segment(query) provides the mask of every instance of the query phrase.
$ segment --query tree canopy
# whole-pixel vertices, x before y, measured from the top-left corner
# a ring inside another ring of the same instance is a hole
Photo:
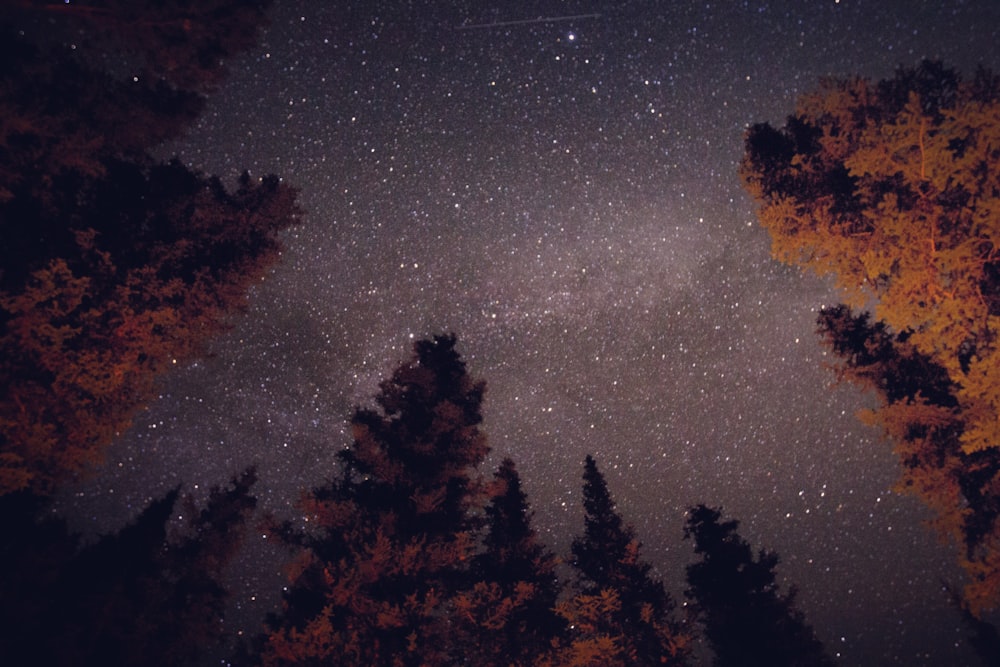
[[[771,234],[775,258],[836,279],[847,304],[822,311],[818,329],[839,360],[839,375],[879,394],[880,407],[864,415],[894,442],[905,471],[899,488],[914,492],[937,512],[936,527],[965,547],[962,562],[971,579],[964,595],[975,613],[995,606],[1000,599],[1000,358],[1000,78],[980,68],[970,81],[940,63],[926,61],[913,69],[900,69],[892,79],[874,83],[866,79],[829,79],[800,99],[795,113],[778,129],[762,123],[748,129],[741,173],[746,187],[760,205],[759,218]],[[850,311],[868,304],[873,316]]]
[[[0,526],[5,536],[0,552],[0,625],[0,651],[7,665],[176,665],[193,663],[226,638],[223,619],[227,597],[226,568],[238,551],[257,501],[250,493],[257,476],[251,468],[232,480],[228,487],[212,489],[206,502],[199,508],[191,498],[184,498],[184,521],[173,521],[180,494],[176,488],[150,503],[130,524],[85,546],[60,518],[46,517],[38,497],[23,491],[0,496]]]
[[[687,567],[688,596],[714,653],[715,667],[826,667],[834,664],[826,655],[821,644],[801,613],[794,608],[795,588],[783,594],[779,590],[774,569],[780,561],[776,554],[762,550],[755,556],[750,546],[737,532],[739,522],[734,520],[723,521],[720,510],[699,505],[689,509],[684,537],[693,539],[695,552],[701,559]]]
[[[479,426],[484,384],[469,377],[456,349],[454,336],[441,336],[414,344],[413,356],[380,385],[375,408],[357,408],[351,420],[352,444],[337,453],[343,465],[335,481],[306,495],[300,507],[311,528],[308,532],[283,531],[288,542],[299,546],[282,615],[271,618],[262,654],[264,664],[296,664],[337,659],[346,664],[387,665],[445,664],[453,658],[449,615],[475,553],[476,509],[482,506],[485,490],[476,468],[489,451]]]
[[[160,163],[149,151],[187,128],[201,109],[203,93],[221,76],[223,59],[252,44],[263,18],[263,4],[220,0],[210,3],[108,3],[63,5],[31,2],[16,4],[0,19],[0,81],[6,93],[0,101],[0,419],[0,494],[26,488],[41,494],[100,461],[103,450],[153,394],[154,380],[163,372],[197,353],[207,338],[225,327],[227,316],[242,305],[246,292],[280,256],[279,232],[298,221],[295,190],[276,177],[252,178],[246,173],[234,190],[174,160]]]

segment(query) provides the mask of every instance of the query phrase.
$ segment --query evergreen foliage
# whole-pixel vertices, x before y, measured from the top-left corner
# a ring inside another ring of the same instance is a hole
[[[569,664],[610,664],[633,665],[686,664],[690,638],[673,617],[674,603],[661,582],[651,574],[652,565],[640,557],[640,544],[631,525],[624,522],[612,499],[604,477],[591,455],[585,458],[583,480],[584,533],[572,542],[572,564],[579,574],[580,593],[561,606],[561,612],[576,632],[570,637],[569,652],[576,656]],[[580,661],[590,651],[593,657]]]
[[[223,616],[228,593],[223,583],[227,565],[231,562],[244,535],[257,501],[249,492],[257,476],[249,469],[224,489],[214,488],[203,508],[198,509],[190,499],[184,502],[192,512],[173,531],[168,528],[180,493],[177,488],[150,503],[129,525],[82,548],[61,519],[44,518],[45,501],[24,491],[0,497],[0,513],[6,538],[0,552],[0,620],[3,624],[0,646],[5,665],[192,665],[225,638]]]
[[[0,84],[5,92],[0,104],[0,254],[0,494],[23,489],[43,494],[100,462],[105,448],[153,394],[154,380],[179,361],[191,358],[242,304],[247,291],[280,256],[279,232],[298,220],[294,189],[272,176],[253,180],[246,174],[233,191],[175,160],[161,164],[149,152],[190,125],[202,107],[203,95],[222,75],[221,60],[252,44],[263,18],[264,4],[215,0],[205,3],[111,1],[97,4],[13,3],[0,18]]]
[[[588,458],[583,489],[587,514],[585,534],[574,544],[575,564],[581,572],[579,589],[565,596],[556,575],[556,560],[531,527],[531,512],[513,461],[504,460],[489,484],[475,470],[489,451],[478,425],[484,384],[471,379],[456,352],[453,335],[415,343],[413,354],[381,387],[373,408],[358,408],[351,422],[354,441],[337,455],[343,465],[333,482],[309,493],[300,504],[308,530],[286,524],[279,531],[294,552],[282,613],[271,617],[257,651],[264,665],[319,664],[333,660],[350,665],[548,665],[552,666],[686,664],[690,639],[673,618],[673,601],[642,559],[633,529],[621,522],[594,459]]]
[[[694,540],[695,553],[702,559],[688,566],[686,595],[692,602],[715,656],[713,663],[716,667],[815,667],[833,665],[801,613],[794,608],[795,588],[784,594],[780,593],[774,570],[779,561],[777,554],[761,550],[755,557],[750,546],[737,532],[739,523],[735,520],[723,521],[719,510],[700,505],[690,509],[684,535]]]
[[[338,480],[307,495],[300,508],[317,531],[291,536],[303,548],[290,572],[290,589],[285,598],[284,614],[271,618],[263,654],[264,664],[309,664],[336,659],[343,664],[388,665],[446,664],[454,659],[450,615],[475,554],[478,516],[486,495],[476,469],[489,451],[479,427],[484,384],[469,377],[451,335],[415,342],[413,356],[380,385],[376,409],[358,408],[351,421],[353,444],[337,454],[344,466]]]
[[[471,575],[471,589],[461,592],[456,601],[456,620],[468,635],[463,640],[475,665],[533,665],[565,630],[565,622],[555,611],[557,600],[563,588],[556,574],[557,558],[540,540],[531,525],[531,511],[514,463],[510,458],[503,460],[495,474],[490,503],[486,507],[487,530],[481,552],[474,558]]]
[[[900,488],[914,492],[938,513],[934,522],[943,534],[964,546],[961,561],[970,579],[963,596],[974,614],[993,608],[1000,600],[1000,281],[1000,78],[981,68],[970,81],[940,63],[925,61],[915,68],[899,70],[894,78],[877,83],[864,79],[824,80],[817,91],[803,96],[782,129],[761,123],[748,129],[741,174],[748,190],[761,206],[759,217],[772,236],[772,254],[778,259],[835,279],[848,305],[821,313],[820,331],[841,360],[840,375],[878,393],[881,407],[864,415],[893,441],[905,469]],[[874,323],[847,310],[873,303]]]

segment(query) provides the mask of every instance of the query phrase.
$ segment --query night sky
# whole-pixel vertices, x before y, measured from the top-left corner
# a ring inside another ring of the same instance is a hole
[[[105,531],[118,527],[153,497],[180,483],[198,495],[256,462],[262,507],[287,517],[301,492],[330,478],[352,406],[368,399],[419,337],[454,331],[471,373],[488,381],[485,428],[493,448],[487,473],[506,455],[516,460],[543,536],[562,555],[583,523],[579,501],[583,456],[594,454],[624,517],[635,525],[668,588],[679,598],[692,545],[681,540],[685,507],[698,502],[722,506],[752,544],[781,554],[780,574],[800,586],[799,606],[841,664],[975,664],[957,614],[949,605],[940,580],[960,582],[954,555],[921,524],[929,515],[914,499],[890,492],[899,471],[890,447],[854,416],[872,400],[850,387],[835,387],[814,329],[817,310],[838,300],[828,284],[770,260],[768,238],[737,178],[744,129],[753,122],[783,123],[799,95],[815,87],[820,76],[891,77],[896,67],[936,57],[970,76],[977,62],[1000,70],[1000,2],[982,1],[586,2],[278,2],[258,48],[230,64],[231,74],[187,139],[162,151],[232,182],[244,168],[257,175],[273,172],[300,188],[306,222],[286,237],[284,260],[252,294],[250,308],[202,359],[164,378],[161,396],[112,449],[98,478],[64,492],[59,504],[82,530]],[[269,540],[256,530],[236,579],[234,625],[253,633],[258,617],[277,604],[281,567]]]

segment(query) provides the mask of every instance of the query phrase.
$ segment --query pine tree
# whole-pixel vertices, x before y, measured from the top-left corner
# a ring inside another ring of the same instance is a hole
[[[300,505],[305,517],[316,530],[311,533],[286,532],[286,539],[300,547],[290,570],[290,586],[281,616],[272,617],[262,650],[264,664],[308,664],[336,659],[342,665],[404,665],[445,664],[451,657],[453,596],[467,580],[475,551],[478,518],[486,498],[476,469],[489,451],[479,427],[484,384],[470,378],[456,348],[454,335],[416,342],[411,360],[400,366],[380,387],[375,409],[358,408],[351,421],[353,444],[337,454],[344,468],[334,483],[311,491]]]
[[[572,542],[572,564],[579,574],[580,593],[560,606],[561,612],[576,633],[554,664],[603,664],[642,665],[685,664],[690,640],[673,617],[674,603],[661,582],[651,574],[652,566],[639,557],[640,544],[632,527],[623,521],[610,495],[606,482],[593,457],[587,455],[584,466],[583,505],[585,512],[584,533]]]
[[[685,594],[692,602],[715,656],[713,663],[716,667],[797,667],[833,665],[812,629],[794,607],[795,589],[782,595],[776,582],[775,568],[779,561],[777,554],[761,551],[755,557],[748,543],[736,532],[739,524],[736,520],[722,521],[719,510],[700,505],[690,509],[684,535],[695,540],[695,553],[701,555],[701,560],[687,567],[688,590]]]
[[[68,532],[65,522],[45,515],[42,499],[22,492],[0,497],[0,514],[4,519],[5,545],[0,554],[3,631],[0,635],[0,649],[5,665],[180,665],[193,663],[221,645],[224,635],[222,622],[228,593],[224,583],[226,566],[231,562],[256,503],[249,491],[256,477],[248,470],[227,489],[213,489],[204,508],[199,510],[188,499],[189,519],[168,531],[180,491],[176,488],[150,503],[129,525],[80,549],[78,537]]]
[[[849,307],[873,306],[875,323],[870,328],[849,323],[847,308],[821,315],[821,325],[831,334],[836,354],[846,354],[842,375],[880,393],[882,406],[866,416],[881,427],[894,444],[906,469],[901,487],[914,492],[938,513],[937,526],[965,547],[960,560],[970,579],[964,597],[976,614],[1000,603],[1000,337],[1000,258],[996,252],[1000,237],[1000,78],[981,68],[970,81],[938,62],[925,61],[915,68],[899,70],[894,78],[876,83],[864,79],[824,80],[816,92],[804,95],[782,129],[759,123],[748,130],[741,174],[747,189],[761,205],[759,217],[772,236],[772,254],[778,259],[835,279]]]
[[[464,630],[462,653],[476,664],[484,666],[533,665],[549,648],[553,639],[561,635],[565,625],[554,609],[562,587],[556,575],[556,558],[540,541],[531,524],[531,512],[514,462],[507,457],[495,473],[491,500],[485,510],[487,525],[483,551],[473,561],[471,586],[457,596],[455,606],[456,621]]]
[[[174,162],[151,168],[119,164],[92,190],[79,191],[78,227],[53,231],[47,239],[67,238],[31,255],[42,267],[30,270],[21,287],[0,292],[0,493],[24,487],[48,494],[57,484],[99,462],[105,446],[128,426],[133,415],[154,393],[154,379],[178,362],[196,356],[209,336],[224,329],[227,315],[241,307],[248,289],[280,255],[279,231],[296,221],[295,191],[272,177],[256,182],[245,178],[233,194],[218,183]],[[57,249],[60,256],[44,258]]]
[[[251,45],[263,18],[263,3],[216,0],[207,3],[115,2],[94,4],[14,3],[0,17],[0,184],[0,395],[0,494],[23,489],[44,494],[100,462],[105,448],[154,394],[154,379],[178,362],[191,358],[243,303],[246,292],[280,256],[279,231],[297,222],[296,191],[273,176],[254,181],[246,174],[234,190],[174,160],[162,164],[149,153],[165,140],[175,138],[196,119],[205,93],[222,73],[221,59]]]

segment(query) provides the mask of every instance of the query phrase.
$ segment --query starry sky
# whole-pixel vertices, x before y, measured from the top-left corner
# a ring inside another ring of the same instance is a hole
[[[287,235],[283,262],[253,292],[249,309],[204,357],[164,378],[161,396],[110,451],[100,475],[65,492],[59,504],[85,532],[116,529],[153,497],[180,483],[197,495],[256,462],[262,507],[287,516],[301,492],[333,476],[333,453],[346,443],[345,419],[407,355],[414,338],[452,331],[472,374],[488,381],[484,426],[493,448],[487,472],[505,455],[516,459],[543,538],[563,555],[583,522],[579,503],[583,456],[594,454],[626,519],[635,525],[660,576],[678,598],[692,547],[681,540],[685,507],[703,501],[740,520],[743,537],[782,555],[781,576],[800,585],[799,606],[841,664],[941,665],[975,663],[940,580],[959,581],[953,555],[921,524],[929,515],[914,499],[890,492],[899,471],[890,447],[854,418],[872,400],[850,387],[835,386],[814,331],[816,311],[838,300],[828,284],[776,263],[737,176],[744,128],[755,121],[779,124],[821,76],[890,77],[897,67],[936,57],[970,75],[977,62],[1000,70],[1000,5],[993,0],[901,1],[845,0],[442,3],[405,0],[369,2],[278,0],[258,47],[229,64],[231,75],[185,140],[162,151],[232,182],[241,171],[278,174],[301,189],[305,223]],[[281,582],[278,552],[258,530],[234,574],[235,609],[229,622],[253,632],[258,617],[275,605]]]

